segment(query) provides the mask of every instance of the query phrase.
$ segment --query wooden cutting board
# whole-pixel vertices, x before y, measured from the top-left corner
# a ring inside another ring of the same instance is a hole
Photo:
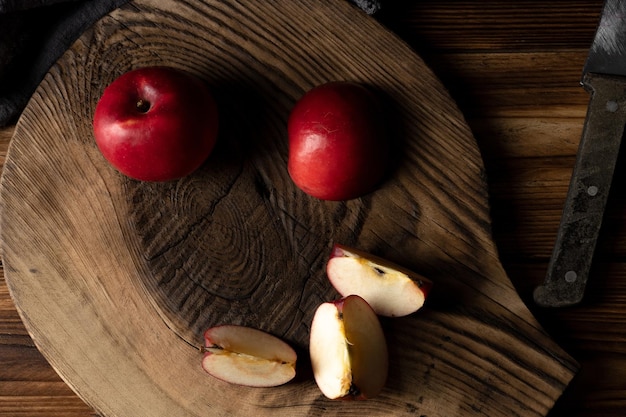
[[[424,62],[395,36],[346,1],[191,0],[180,2],[139,0],[111,14],[88,30],[48,73],[20,119],[8,153],[1,184],[1,238],[6,279],[16,305],[37,346],[64,379],[86,402],[104,416],[430,416],[545,416],[574,376],[578,365],[548,337],[519,298],[502,267],[491,235],[487,186],[479,148],[457,107]],[[324,265],[334,241],[355,246],[405,265],[431,278],[436,284],[425,308],[409,317],[383,320],[390,351],[390,376],[381,396],[364,402],[337,402],[324,399],[311,377],[306,350],[310,321],[317,304],[338,297],[324,275]],[[142,183],[122,177],[105,162],[94,144],[91,124],[94,108],[105,86],[127,70],[148,65],[167,65],[187,70],[203,78],[213,90],[221,111],[219,144],[207,163],[190,177],[171,183]],[[323,82],[341,79],[366,83],[385,97],[395,152],[393,168],[382,187],[366,197],[345,202],[324,202],[306,196],[291,183],[287,173],[286,121],[292,105],[308,89]],[[235,386],[213,379],[200,368],[203,329],[223,322],[259,327],[290,342],[299,352],[299,376],[289,384],[267,390]]]

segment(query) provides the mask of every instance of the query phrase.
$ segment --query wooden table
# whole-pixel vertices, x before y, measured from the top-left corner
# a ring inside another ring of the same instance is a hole
[[[547,330],[583,367],[549,416],[623,416],[626,406],[626,198],[625,184],[626,162],[621,156],[585,300],[581,305],[567,309],[543,310],[533,304],[532,291],[543,279],[551,253],[583,125],[589,96],[579,85],[583,64],[596,27],[602,2],[598,0],[543,1],[529,0],[473,0],[463,1],[424,0],[420,1],[389,1],[377,18],[409,43],[426,61],[449,89],[463,111],[482,150],[490,187],[494,233],[503,264],[521,296]],[[65,417],[96,415],[64,383],[36,349],[21,321],[8,292],[4,277],[0,274],[0,416]],[[0,129],[0,165],[4,162],[14,126]]]

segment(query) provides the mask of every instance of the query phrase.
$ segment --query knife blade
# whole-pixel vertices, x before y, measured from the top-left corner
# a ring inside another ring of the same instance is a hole
[[[626,124],[626,0],[605,0],[597,29],[583,72],[581,84],[591,95],[585,121],[554,247],[544,282],[535,289],[533,296],[536,303],[544,307],[559,307],[575,305],[582,301],[589,276],[596,245]]]

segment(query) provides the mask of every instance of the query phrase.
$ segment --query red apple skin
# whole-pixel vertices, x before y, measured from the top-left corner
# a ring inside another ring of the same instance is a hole
[[[166,67],[144,67],[123,74],[106,87],[95,109],[93,127],[96,143],[104,157],[119,171],[127,176],[138,180],[158,182],[178,179],[190,174],[202,165],[213,149],[217,139],[218,121],[217,105],[207,86],[199,79],[183,71]]]
[[[288,162],[288,171],[294,183],[306,193],[319,199],[336,201],[353,199],[364,195],[374,190],[381,182],[387,170],[389,151],[389,146],[385,133],[382,107],[376,95],[364,86],[350,82],[338,81],[324,84],[309,90],[296,104],[292,110],[288,122],[289,155]]]

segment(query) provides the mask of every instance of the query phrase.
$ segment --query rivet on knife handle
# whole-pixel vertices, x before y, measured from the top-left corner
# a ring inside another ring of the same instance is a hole
[[[586,74],[582,84],[590,91],[591,97],[577,157],[563,211],[557,238],[544,283],[535,289],[534,296],[535,302],[541,306],[554,307],[573,305],[581,301],[583,297],[601,224],[626,122],[626,77],[619,77],[596,74]]]

